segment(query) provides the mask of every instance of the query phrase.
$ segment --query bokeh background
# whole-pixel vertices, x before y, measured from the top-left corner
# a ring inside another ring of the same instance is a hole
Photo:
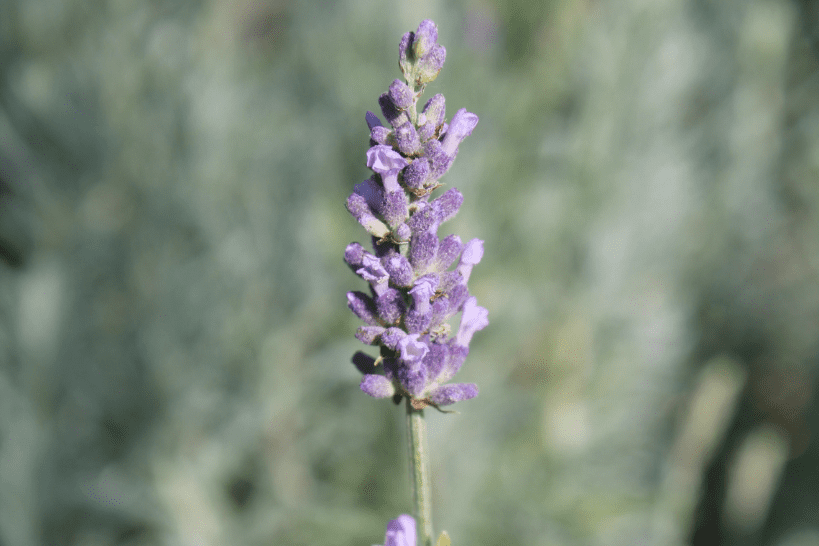
[[[359,348],[344,293],[363,286],[341,261],[345,244],[366,239],[343,205],[353,185],[367,177],[365,112],[397,76],[397,40],[425,18],[434,18],[449,55],[443,71],[426,94],[445,93],[450,114],[464,106],[481,118],[443,182],[462,191],[465,206],[441,231],[485,239],[485,259],[472,273],[470,288],[490,313],[490,327],[477,334],[459,380],[479,383],[482,394],[450,416],[428,411],[433,462],[436,530],[447,529],[457,545],[819,545],[819,409],[816,402],[819,324],[819,13],[811,0],[510,0],[308,2],[304,0],[4,0],[0,13],[0,546],[192,545],[369,545],[382,541],[386,521],[410,509],[401,407],[362,395],[350,357]]]

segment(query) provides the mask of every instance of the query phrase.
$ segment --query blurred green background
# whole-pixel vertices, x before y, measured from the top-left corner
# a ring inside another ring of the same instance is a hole
[[[623,0],[471,0],[410,2],[246,0],[170,1],[4,0],[0,13],[0,546],[73,545],[369,545],[382,541],[386,521],[410,509],[401,407],[362,395],[350,357],[360,347],[344,293],[363,286],[341,261],[346,243],[366,238],[344,207],[345,198],[369,173],[363,162],[369,136],[363,115],[397,76],[397,41],[426,17],[436,21],[448,61],[426,95],[445,93],[449,116],[463,106],[481,117],[443,182],[466,196],[460,214],[440,232],[485,239],[485,259],[472,273],[470,289],[490,312],[490,327],[477,334],[458,380],[478,383],[482,394],[450,416],[428,411],[434,477],[435,529],[447,529],[456,545],[819,545],[819,409],[815,400],[819,344],[819,11],[810,0]]]

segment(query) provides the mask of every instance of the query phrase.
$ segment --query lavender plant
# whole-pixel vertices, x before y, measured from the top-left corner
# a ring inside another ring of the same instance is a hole
[[[467,284],[473,267],[483,258],[483,241],[475,238],[464,244],[458,235],[438,236],[439,225],[455,216],[464,200],[462,194],[454,187],[432,199],[432,193],[441,186],[439,179],[450,169],[462,141],[477,126],[478,116],[460,108],[446,124],[444,95],[435,94],[418,114],[416,105],[427,84],[434,80],[442,68],[447,50],[437,43],[437,27],[430,19],[421,22],[416,32],[405,33],[399,45],[399,65],[405,80],[396,79],[377,101],[388,126],[369,110],[365,117],[370,130],[370,147],[365,160],[373,175],[355,187],[346,204],[349,211],[371,236],[373,251],[368,253],[360,243],[348,244],[344,258],[351,269],[369,284],[370,294],[353,290],[347,294],[349,308],[366,324],[358,329],[356,337],[365,344],[380,347],[377,359],[360,351],[353,356],[353,362],[364,375],[360,387],[366,394],[378,398],[393,398],[396,404],[406,399],[411,467],[416,515],[420,522],[422,544],[430,546],[432,537],[429,475],[423,409],[428,406],[439,408],[478,396],[475,383],[449,383],[465,361],[473,334],[488,325],[487,312],[468,291]],[[415,544],[415,522],[407,515],[389,523],[402,531],[400,540],[389,544]],[[448,321],[460,313],[460,324],[454,336]],[[407,519],[412,520],[412,532],[407,531]]]

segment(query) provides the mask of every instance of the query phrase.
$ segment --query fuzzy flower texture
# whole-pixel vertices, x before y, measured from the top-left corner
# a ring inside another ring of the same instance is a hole
[[[415,106],[426,84],[434,80],[444,64],[446,49],[437,43],[437,26],[430,20],[424,20],[415,32],[405,33],[399,45],[399,64],[406,81],[396,79],[378,101],[387,126],[372,112],[366,113],[371,139],[366,158],[373,175],[355,187],[346,204],[349,211],[372,237],[373,254],[353,242],[345,250],[345,261],[355,273],[369,283],[370,294],[357,291],[347,293],[348,306],[366,325],[359,328],[355,336],[363,343],[381,347],[377,360],[359,351],[352,361],[364,375],[361,390],[376,398],[392,397],[397,402],[406,395],[416,409],[444,406],[475,397],[479,393],[476,384],[446,384],[464,364],[472,334],[488,325],[487,313],[466,290],[471,271],[483,256],[483,241],[475,238],[464,244],[456,234],[438,239],[439,225],[455,216],[464,199],[461,193],[453,187],[432,200],[431,193],[440,186],[439,179],[451,166],[462,140],[474,130],[479,117],[461,108],[447,125],[445,121],[445,99],[440,93],[429,99],[420,114]],[[451,336],[449,320],[461,312],[458,332]],[[379,363],[384,375],[376,373]]]

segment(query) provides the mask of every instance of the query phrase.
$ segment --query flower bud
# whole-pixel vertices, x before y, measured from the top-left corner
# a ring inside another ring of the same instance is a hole
[[[372,345],[376,343],[376,340],[386,329],[380,326],[360,326],[354,336],[360,341],[368,345]]]
[[[376,306],[378,314],[384,324],[395,324],[405,312],[405,306],[404,301],[401,295],[396,289],[388,288],[376,299]]]
[[[374,236],[380,238],[384,238],[389,234],[389,230],[386,225],[374,216],[365,199],[359,194],[354,193],[347,199],[347,209],[365,229],[369,233]]]
[[[415,66],[416,78],[416,84],[423,85],[435,80],[442,68],[446,58],[446,49],[442,46],[438,45],[434,45],[429,53],[419,59]]]
[[[393,396],[395,393],[395,388],[392,382],[382,375],[368,374],[363,376],[362,380],[360,384],[360,389],[367,394],[375,398],[387,398]]]
[[[421,189],[426,181],[428,180],[430,172],[430,162],[424,157],[420,157],[411,162],[403,171],[403,180],[407,187],[413,189]]]
[[[436,388],[430,393],[430,400],[438,406],[443,406],[450,405],[456,402],[470,399],[478,396],[478,388],[476,384],[472,383],[455,383],[453,384],[443,385]]]
[[[358,318],[370,325],[377,326],[377,322],[375,304],[371,297],[361,292],[355,291],[347,292],[348,306]]]
[[[435,256],[437,252],[438,244],[438,238],[436,234],[431,232],[423,232],[414,234],[411,242],[410,261],[416,274],[422,274],[426,271],[428,266]]]
[[[382,113],[392,127],[397,127],[409,121],[409,116],[403,111],[397,108],[390,98],[388,93],[383,93],[378,100]]]
[[[418,132],[422,141],[426,141],[433,137],[444,122],[445,114],[445,97],[441,94],[437,94],[428,100],[422,111],[425,120],[421,123],[419,115],[419,125]]]
[[[463,195],[455,188],[451,188],[444,193],[431,203],[438,213],[439,222],[441,223],[454,217],[457,213],[463,201]]]
[[[396,142],[400,152],[405,155],[412,155],[421,150],[421,142],[418,134],[414,126],[411,122],[408,122],[396,128],[394,132]]]
[[[389,96],[396,108],[400,110],[405,110],[413,104],[414,98],[413,93],[407,84],[396,78],[391,85],[388,92]]]
[[[412,283],[413,273],[412,267],[408,260],[403,256],[396,253],[382,258],[382,262],[386,271],[387,271],[393,284],[402,287],[407,287]]]
[[[422,21],[419,25],[415,33],[412,45],[414,55],[417,60],[427,55],[436,44],[438,35],[437,27],[432,20],[427,19]]]

